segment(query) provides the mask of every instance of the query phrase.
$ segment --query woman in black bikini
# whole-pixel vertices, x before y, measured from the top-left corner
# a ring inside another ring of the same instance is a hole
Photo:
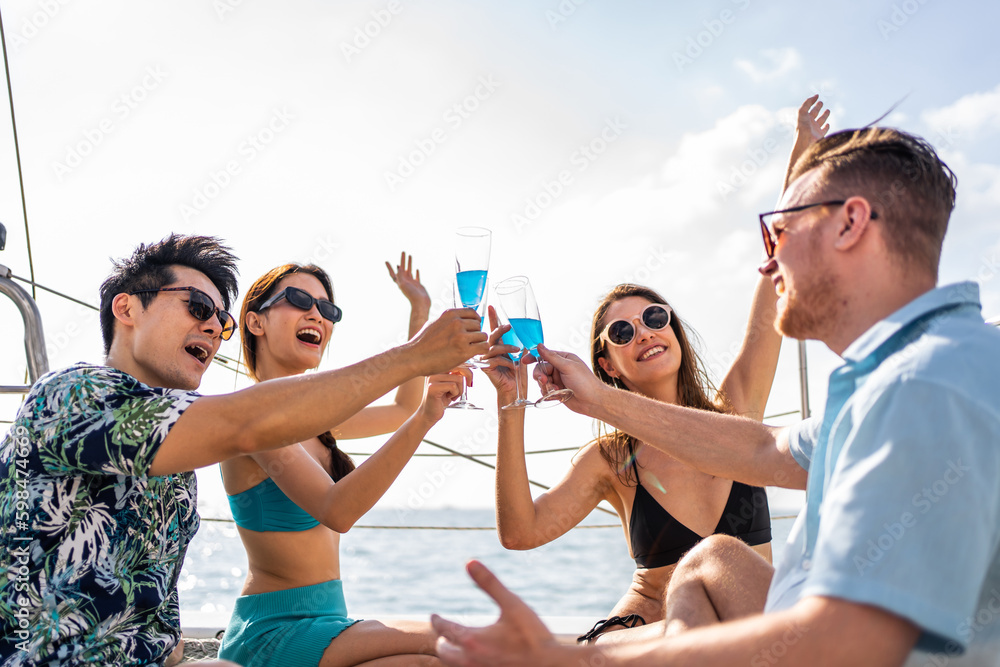
[[[770,521],[765,490],[704,474],[617,430],[601,435],[578,451],[566,476],[549,491],[532,500],[524,456],[524,410],[501,410],[496,480],[498,533],[502,544],[509,549],[527,550],[550,542],[580,523],[604,499],[619,513],[637,567],[630,587],[609,616],[580,640],[593,640],[607,632],[662,621],[665,590],[678,559],[704,537],[718,533],[737,536],[770,561]],[[687,337],[684,326],[663,297],[651,289],[635,285],[619,285],[604,298],[593,320],[591,354],[594,371],[606,383],[667,402],[761,420],[773,380],[781,341],[773,326],[776,296],[769,280],[762,278],[755,292],[746,336],[739,354],[715,393]],[[811,144],[825,134],[828,111],[820,115],[822,105],[814,95],[800,107],[795,141],[788,168]],[[488,356],[497,358],[497,367],[486,371],[498,391],[498,406],[506,405],[515,398],[513,364],[503,358],[515,348],[497,343],[505,329],[497,329],[495,314],[491,313],[493,347]],[[520,382],[527,382],[522,366]]]

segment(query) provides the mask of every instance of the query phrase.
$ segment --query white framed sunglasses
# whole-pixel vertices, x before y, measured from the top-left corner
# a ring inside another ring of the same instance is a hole
[[[600,334],[598,338],[613,346],[623,346],[628,344],[635,338],[636,330],[630,320],[618,319],[608,324]],[[672,316],[672,309],[664,304],[650,304],[644,308],[638,318],[647,329],[654,331],[659,331],[669,326]]]

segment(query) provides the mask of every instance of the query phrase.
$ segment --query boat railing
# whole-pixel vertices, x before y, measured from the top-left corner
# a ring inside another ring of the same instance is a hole
[[[26,394],[37,379],[48,371],[48,363],[41,318],[37,305],[30,294],[12,280],[12,270],[0,263],[0,292],[12,300],[20,312],[24,325],[24,344],[30,383],[26,385],[0,385],[0,394]],[[0,252],[4,249],[6,238],[6,229],[0,223]]]

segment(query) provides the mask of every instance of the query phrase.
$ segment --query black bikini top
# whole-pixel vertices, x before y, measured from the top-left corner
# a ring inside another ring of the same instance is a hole
[[[636,565],[641,568],[655,568],[674,564],[703,538],[672,517],[641,484],[634,458],[632,464],[635,472],[637,484],[630,520],[630,540]],[[762,487],[752,487],[734,480],[727,503],[713,534],[722,534],[737,537],[751,546],[765,544],[771,541],[770,519],[766,493]]]

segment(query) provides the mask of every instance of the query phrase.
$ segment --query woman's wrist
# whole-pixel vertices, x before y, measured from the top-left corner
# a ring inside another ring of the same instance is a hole
[[[430,302],[410,301],[410,317],[411,321],[418,320],[426,321],[429,319],[430,309]]]

